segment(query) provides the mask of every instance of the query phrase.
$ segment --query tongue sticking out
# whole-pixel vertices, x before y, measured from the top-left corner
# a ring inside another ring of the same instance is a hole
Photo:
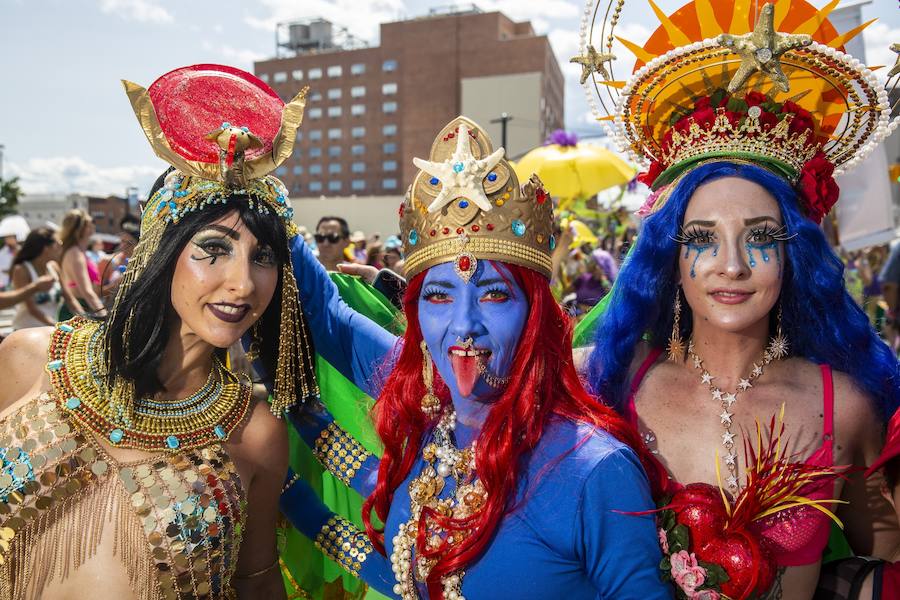
[[[461,356],[454,354],[450,354],[451,365],[455,376],[458,392],[464,397],[470,396],[479,376],[477,365],[478,360],[478,356]]]

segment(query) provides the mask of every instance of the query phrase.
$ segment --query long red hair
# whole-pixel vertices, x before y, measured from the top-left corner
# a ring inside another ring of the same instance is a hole
[[[449,533],[460,532],[465,540],[455,545],[445,542],[434,552],[422,552],[424,525],[420,522],[416,555],[437,559],[426,581],[430,598],[443,598],[441,578],[473,562],[485,549],[514,496],[519,473],[520,457],[538,444],[549,418],[553,415],[587,423],[607,431],[636,452],[648,475],[654,496],[663,488],[667,475],[644,446],[636,429],[610,408],[590,396],[585,390],[576,372],[572,356],[572,330],[570,320],[561,310],[552,295],[546,278],[530,269],[504,263],[502,267],[510,273],[530,302],[529,312],[510,371],[510,382],[491,407],[476,441],[476,461],[479,477],[487,493],[486,503],[480,511],[466,520],[441,517],[432,513],[426,515]],[[422,377],[421,331],[418,321],[418,304],[425,272],[411,279],[404,301],[404,310],[408,323],[396,365],[388,377],[373,411],[376,429],[384,445],[376,487],[363,506],[363,517],[368,535],[380,552],[384,553],[384,529],[376,529],[371,522],[372,508],[383,523],[386,519],[395,491],[408,476],[419,455],[425,434],[435,423],[421,411],[420,401],[426,390]],[[436,372],[435,391],[444,404],[450,401],[446,386]]]

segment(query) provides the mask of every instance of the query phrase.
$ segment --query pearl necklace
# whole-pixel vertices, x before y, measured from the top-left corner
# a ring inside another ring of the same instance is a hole
[[[730,475],[726,478],[726,484],[730,492],[736,493],[739,488],[737,473],[737,455],[734,442],[736,435],[732,430],[733,418],[734,414],[730,410],[740,393],[753,387],[752,383],[763,374],[764,368],[776,358],[780,358],[778,351],[773,353],[771,343],[764,353],[762,362],[755,363],[748,377],[740,379],[737,388],[734,392],[725,393],[712,383],[715,378],[704,368],[702,359],[695,353],[692,339],[688,346],[688,357],[693,360],[693,367],[701,371],[701,382],[708,386],[713,400],[721,404],[723,410],[719,417],[725,431],[722,435],[722,443],[728,452],[723,459]]]
[[[393,588],[395,594],[405,600],[419,599],[416,583],[426,580],[436,561],[419,556],[413,562],[413,554],[416,549],[416,540],[423,509],[428,507],[442,515],[457,519],[466,518],[474,514],[484,506],[487,495],[475,471],[475,443],[460,451],[451,439],[456,423],[456,414],[452,409],[441,417],[434,431],[433,441],[423,447],[422,455],[427,465],[409,485],[410,501],[410,518],[406,523],[402,523],[392,541],[391,565],[397,582]],[[425,551],[437,549],[446,538],[451,545],[457,545],[467,537],[467,533],[456,531],[448,537],[445,530],[426,517]],[[461,590],[464,571],[459,570],[442,578],[444,598],[448,600],[465,600]],[[448,476],[453,476],[456,482],[456,490],[453,497],[442,499],[438,498]]]

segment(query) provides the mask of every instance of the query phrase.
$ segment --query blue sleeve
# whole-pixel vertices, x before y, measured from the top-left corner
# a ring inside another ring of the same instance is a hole
[[[398,338],[368,318],[354,311],[341,300],[338,290],[323,267],[315,257],[301,236],[296,236],[291,243],[292,265],[299,290],[302,307],[309,324],[316,350],[333,366],[369,396],[377,399],[381,382],[373,376],[378,368],[385,363],[389,354],[397,344]]]
[[[388,558],[375,551],[366,533],[357,528],[354,524],[329,510],[305,481],[293,477],[293,472],[288,472],[289,483],[280,498],[280,510],[298,531],[313,541],[318,549],[352,575],[360,579],[380,593],[392,598],[396,598],[393,592],[394,578],[390,562]]]
[[[376,484],[380,461],[377,457],[365,449],[362,444],[352,437],[338,425],[324,406],[318,404],[299,410],[291,410],[286,413],[287,418],[321,465],[332,474],[365,498],[373,492]]]
[[[637,516],[630,513],[652,510],[654,506],[645,474],[635,454],[629,448],[620,448],[607,456],[595,467],[585,483],[580,510],[580,524],[576,536],[576,552],[582,555],[587,573],[598,591],[597,598],[623,600],[672,599],[672,590],[670,586],[662,581],[659,566],[662,558],[654,515]]]

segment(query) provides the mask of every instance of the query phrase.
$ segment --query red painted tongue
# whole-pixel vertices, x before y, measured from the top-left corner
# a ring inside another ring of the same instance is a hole
[[[470,396],[479,376],[476,356],[460,356],[452,353],[450,356],[452,366],[456,380],[458,390],[462,397],[466,397]]]

